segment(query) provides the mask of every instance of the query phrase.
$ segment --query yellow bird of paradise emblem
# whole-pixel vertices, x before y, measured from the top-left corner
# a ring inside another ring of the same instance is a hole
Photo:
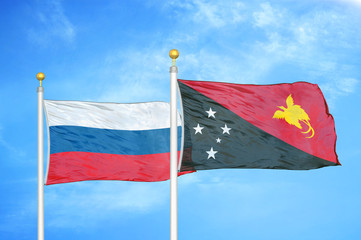
[[[283,106],[277,106],[284,111],[278,110],[274,113],[273,118],[280,119],[284,119],[288,124],[293,125],[300,129],[302,129],[302,127],[300,123],[300,121],[307,125],[308,126],[308,130],[301,133],[306,134],[307,134],[311,132],[311,135],[305,138],[312,138],[314,135],[314,130],[309,122],[310,119],[307,113],[302,109],[300,105],[295,105],[292,97],[290,93],[286,100],[287,108]]]

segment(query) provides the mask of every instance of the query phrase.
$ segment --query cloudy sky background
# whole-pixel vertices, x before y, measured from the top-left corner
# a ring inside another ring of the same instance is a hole
[[[309,171],[253,170],[218,170],[202,171],[179,178],[179,239],[189,240],[196,239],[357,239],[361,237],[360,223],[361,219],[361,182],[359,172],[361,168],[360,119],[361,89],[361,0],[249,1],[226,0],[220,1],[192,0],[114,1],[62,1],[18,0],[0,2],[0,61],[2,77],[0,83],[0,239],[37,239],[37,86],[36,73],[42,71],[47,76],[43,83],[45,99],[121,102],[169,101],[169,68],[172,62],[168,55],[170,49],[177,48],[180,54],[177,64],[179,70],[178,77],[184,79],[260,84],[305,81],[319,84],[335,120],[338,138],[336,148],[342,166]],[[92,181],[57,185],[45,187],[45,239],[169,239],[169,182],[146,183],[107,181]]]

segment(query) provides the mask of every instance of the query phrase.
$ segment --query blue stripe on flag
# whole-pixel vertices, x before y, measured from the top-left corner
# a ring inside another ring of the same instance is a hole
[[[121,130],[103,129],[75,126],[49,126],[50,138],[50,154],[64,152],[90,152],[116,154],[129,155],[139,155],[163,153],[170,152],[170,128],[147,130]],[[181,134],[181,127],[178,127],[178,150],[180,150]]]

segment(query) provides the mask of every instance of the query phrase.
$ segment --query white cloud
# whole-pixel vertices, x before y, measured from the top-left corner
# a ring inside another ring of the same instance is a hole
[[[344,78],[340,80],[337,85],[338,89],[343,93],[347,94],[354,93],[358,83],[358,80],[353,78]]]
[[[253,13],[253,15],[255,22],[255,26],[259,27],[263,27],[271,25],[275,26],[280,25],[283,19],[282,13],[276,9],[274,8],[267,2],[268,3],[262,3],[261,5],[262,11],[257,11]]]
[[[348,4],[351,4],[358,7],[361,7],[361,0],[332,0],[330,1],[335,1]]]
[[[337,78],[339,79],[334,79],[325,83],[319,85],[324,94],[327,99],[328,106],[331,108],[334,108],[336,104],[336,100],[340,97],[344,97],[354,93],[356,90],[359,82],[360,81],[354,78]]]
[[[212,26],[217,28],[225,26],[227,24],[232,24],[241,22],[243,18],[240,13],[243,9],[243,4],[239,2],[231,2],[228,6],[223,1],[221,6],[219,3],[221,2],[216,2],[212,3],[200,0],[196,0],[194,3],[197,10],[195,14],[193,19],[196,21],[208,23]]]
[[[54,39],[60,39],[68,43],[72,43],[75,38],[76,33],[75,28],[68,18],[65,14],[60,0],[52,0],[44,2],[38,4],[38,9],[35,10],[36,19],[38,20],[38,24],[28,30],[28,38],[32,41],[39,44],[44,45],[48,45]]]
[[[174,0],[172,1],[168,1],[165,5],[165,9],[170,9],[179,8],[186,11],[188,16],[188,13],[192,22],[201,24],[208,28],[208,27],[219,28],[223,27],[229,24],[237,24],[244,21],[244,4],[239,1],[234,1],[230,0],[226,1],[217,1],[195,0],[188,0],[184,1],[178,0]]]
[[[316,40],[315,35],[314,37],[313,29],[312,27],[303,25],[304,26],[298,26],[293,29],[293,32],[295,36],[297,42],[302,45],[311,44],[312,44],[312,42]]]
[[[357,79],[351,78],[342,78],[332,81],[330,81],[322,85],[322,89],[323,89],[327,92],[328,92],[335,97],[340,96],[346,96],[355,92],[359,81]]]

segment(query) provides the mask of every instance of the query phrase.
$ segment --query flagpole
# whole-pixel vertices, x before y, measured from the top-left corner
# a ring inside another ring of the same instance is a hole
[[[171,89],[170,96],[171,94],[170,105],[170,122],[171,126],[170,137],[170,240],[177,240],[178,236],[178,228],[177,189],[178,163],[177,165],[177,74],[178,70],[175,64],[175,59],[179,56],[179,52],[175,49],[173,49],[169,52],[169,56],[173,59],[173,66],[170,67],[170,75]]]
[[[44,185],[43,181],[44,177],[43,175],[44,169],[44,152],[43,145],[44,141],[43,136],[43,94],[44,90],[41,84],[43,79],[44,81],[45,75],[41,72],[39,72],[36,77],[40,81],[40,85],[37,89],[38,101],[38,240],[44,240]]]

